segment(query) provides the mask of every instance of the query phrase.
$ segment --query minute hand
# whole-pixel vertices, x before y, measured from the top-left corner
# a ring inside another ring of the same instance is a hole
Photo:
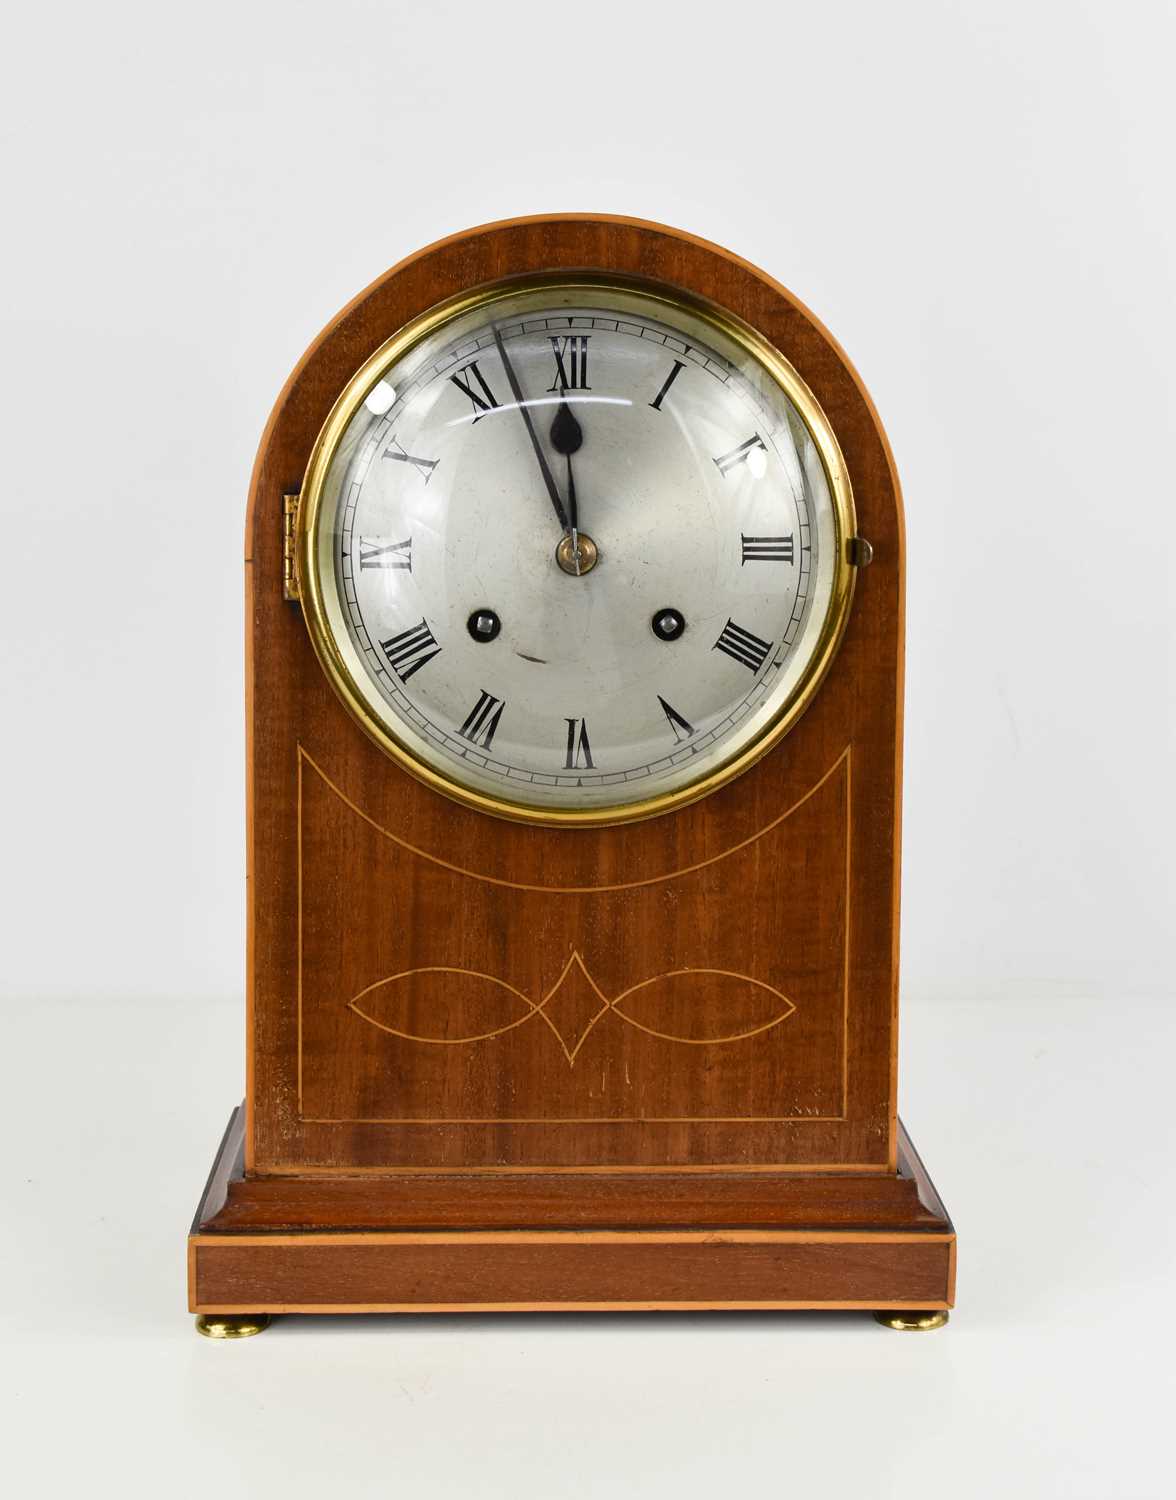
[[[565,533],[570,530],[568,516],[554,477],[542,448],[516,374],[508,356],[499,329],[495,327],[493,336],[518,410],[522,418],[537,459],[541,473],[557,518]]]

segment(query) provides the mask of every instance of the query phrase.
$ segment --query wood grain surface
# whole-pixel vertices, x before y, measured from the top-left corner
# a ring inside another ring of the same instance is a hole
[[[731,1169],[650,1174],[642,1171],[602,1172],[598,1169],[508,1169],[497,1173],[403,1169],[397,1172],[258,1176],[244,1173],[244,1113],[238,1109],[233,1115],[192,1229],[202,1234],[264,1231],[594,1228],[721,1227],[951,1232],[951,1224],[900,1123],[898,1170],[893,1174],[821,1171],[784,1173]]]
[[[708,1173],[696,1176],[508,1171],[494,1177],[460,1172],[258,1177],[244,1174],[244,1114],[231,1117],[188,1240],[189,1301],[192,1312],[396,1312],[803,1308],[945,1308],[954,1302],[956,1247],[955,1231],[900,1122],[896,1175]]]
[[[894,1071],[902,667],[902,524],[898,487],[886,441],[865,391],[838,346],[807,310],[770,278],[720,248],[654,225],[611,218],[564,216],[495,224],[442,242],[399,264],[350,304],[311,347],[280,396],[262,441],[251,489],[246,550],[248,633],[249,1064],[245,1158],[251,1175],[459,1168],[468,1173],[526,1167],[676,1174],[684,1170],[845,1170],[894,1176],[897,1154]],[[796,366],[829,417],[846,457],[862,534],[874,547],[874,564],[861,574],[846,636],[824,686],[789,736],[755,768],[699,804],[623,829],[544,830],[486,817],[426,789],[383,755],[349,718],[319,669],[298,607],[282,598],[282,495],[298,490],[316,433],[353,370],[407,320],[462,288],[551,267],[644,275],[712,299],[757,328]],[[474,1212],[499,1223],[484,1193]]]
[[[829,1234],[804,1238],[782,1234],[763,1240],[731,1239],[714,1232],[701,1237],[667,1234],[604,1240],[567,1233],[549,1240],[410,1240],[403,1236],[366,1240],[355,1236],[324,1242],[304,1237],[293,1243],[237,1236],[195,1241],[192,1247],[193,1312],[568,1310],[672,1308],[947,1307],[953,1244],[948,1239],[925,1236],[920,1240]]]

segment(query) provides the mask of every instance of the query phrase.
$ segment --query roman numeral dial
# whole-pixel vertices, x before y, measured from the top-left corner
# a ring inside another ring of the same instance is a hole
[[[662,410],[662,404],[674,383],[686,365],[680,360],[674,360],[671,368],[655,397],[649,404],[655,410]]]
[[[794,539],[792,534],[776,536],[750,536],[741,533],[742,555],[741,561],[744,565],[750,562],[777,562],[794,563]]]
[[[459,731],[462,738],[488,751],[492,746],[492,742],[506,703],[482,689],[478,699]]]
[[[394,672],[402,682],[406,682],[442,652],[427,621],[423,617],[419,623],[381,642],[381,648]]]
[[[339,464],[320,491],[331,535],[295,524],[294,560],[300,575],[312,555],[321,587],[302,591],[333,635],[319,659],[351,679],[356,692],[339,694],[391,756],[417,762],[427,781],[486,815],[529,818],[536,809],[621,823],[718,785],[802,712],[844,600],[852,599],[850,554],[839,539],[856,535],[852,504],[840,514],[830,495],[845,465],[826,462],[837,441],[816,429],[811,392],[787,384],[776,359],[702,306],[579,270],[562,282],[536,277],[497,283],[483,302],[476,293],[417,325],[426,331],[382,367],[366,366],[352,426],[339,426]]]
[[[393,438],[383,453],[383,458],[408,464],[428,483],[439,461],[422,457],[415,456],[407,452],[397,439]]]
[[[592,389],[588,384],[588,351],[590,335],[578,335],[562,336],[550,336],[550,343],[555,364],[554,379],[548,390],[552,392]]]
[[[712,649],[719,650],[754,673],[761,669],[772,647],[772,643],[763,640],[752,632],[728,619]]]
[[[569,770],[582,769],[594,769],[594,762],[588,733],[587,720],[580,718],[567,718],[565,722],[567,727],[565,769]]]
[[[694,726],[684,717],[663,697],[659,693],[658,700],[667,721],[677,743],[681,743],[692,738],[695,733]]]
[[[470,401],[474,410],[473,423],[475,424],[490,412],[498,408],[500,404],[479,367],[478,359],[471,361],[456,373],[449,377],[451,381]]]
[[[411,537],[402,541],[386,543],[381,540],[360,537],[359,542],[360,570],[377,569],[402,570],[412,572],[412,541]]]
[[[721,474],[726,477],[740,466],[751,462],[757,465],[763,462],[762,458],[757,459],[756,455],[766,454],[766,446],[758,432],[754,434],[730,451],[713,459]]]

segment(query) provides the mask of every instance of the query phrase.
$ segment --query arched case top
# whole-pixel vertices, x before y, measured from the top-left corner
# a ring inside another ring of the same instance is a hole
[[[903,575],[901,499],[888,445],[867,393],[839,346],[806,308],[768,276],[717,246],[657,225],[617,217],[559,214],[488,225],[441,241],[395,266],[346,307],[310,347],[277,400],[254,469],[246,532],[249,849],[249,1061],[245,1158],[251,1172],[485,1170],[894,1170],[896,1144],[894,1067],[901,732]],[[760,762],[707,798],[655,819],[622,827],[553,829],[506,822],[456,804],[413,778],[370,743],[344,710],[319,667],[297,604],[285,596],[293,510],[316,436],[347,380],[399,328],[444,299],[481,283],[553,270],[605,272],[651,279],[716,303],[760,332],[800,373],[832,424],[850,473],[860,534],[871,546],[838,656],[801,720]]]

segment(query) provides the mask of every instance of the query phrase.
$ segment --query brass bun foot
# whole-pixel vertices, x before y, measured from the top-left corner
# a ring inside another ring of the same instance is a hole
[[[197,1331],[207,1338],[221,1340],[245,1338],[261,1333],[271,1322],[270,1316],[266,1314],[201,1314],[196,1317],[195,1324]]]
[[[877,1322],[889,1328],[900,1331],[930,1331],[945,1326],[949,1320],[949,1313],[945,1310],[879,1310],[874,1313],[874,1317]]]

